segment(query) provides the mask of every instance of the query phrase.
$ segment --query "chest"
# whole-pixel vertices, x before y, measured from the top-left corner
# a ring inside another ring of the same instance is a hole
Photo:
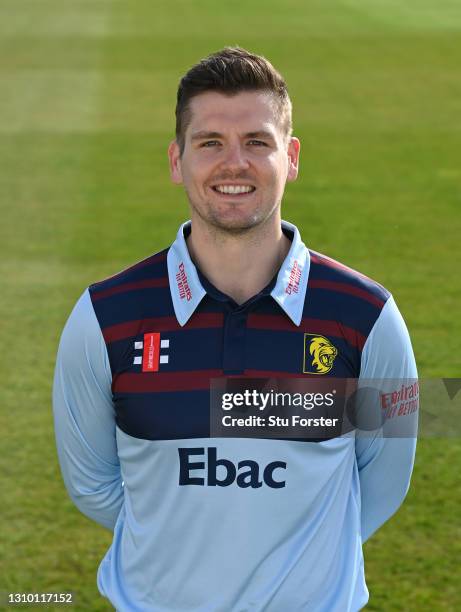
[[[120,339],[108,346],[113,375],[113,399],[118,427],[130,435],[145,439],[158,440],[208,437],[210,430],[210,384],[213,379],[229,376],[254,378],[285,377],[331,377],[346,378],[358,376],[360,353],[357,347],[345,336],[340,323],[318,321],[307,319],[298,328],[284,316],[245,314],[204,313],[193,317],[186,326],[152,324],[151,320],[141,320],[138,327],[129,337]]]

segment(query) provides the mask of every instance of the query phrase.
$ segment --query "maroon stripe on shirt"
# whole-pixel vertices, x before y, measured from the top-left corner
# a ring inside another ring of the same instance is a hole
[[[145,259],[107,278],[92,285],[94,291],[97,291],[98,286],[110,281],[114,280],[130,272],[150,265],[154,265],[162,262],[167,259],[167,252],[161,252]]]
[[[192,371],[144,373],[121,373],[114,378],[112,388],[113,392],[122,393],[171,392],[175,392],[199,390],[209,390],[210,386],[210,378],[223,377],[223,370],[216,369],[214,370],[200,370]]]
[[[149,279],[135,282],[127,283],[103,290],[99,291],[95,290],[92,294],[93,301],[95,301],[109,297],[115,294],[136,290],[148,288],[168,287],[169,283],[168,276],[163,278],[153,279]]]
[[[239,377],[250,378],[260,378],[264,379],[271,378],[278,378],[282,379],[289,378],[295,378],[304,380],[306,378],[312,378],[319,379],[319,375],[311,373],[289,372],[266,370],[246,369],[244,374]]]
[[[221,378],[228,379],[236,378],[241,379],[246,378],[250,379],[257,378],[265,379],[274,377],[282,379],[290,378],[303,379],[309,378],[318,379],[317,375],[309,373],[304,374],[279,371],[247,369],[242,374],[232,375],[225,375],[223,370],[217,369],[213,370],[204,370],[156,373],[132,373],[126,372],[115,376],[112,387],[114,393],[140,393],[163,392],[185,392],[197,390],[209,390],[211,379]]]
[[[312,262],[318,265],[323,265],[335,269],[349,272],[376,285],[378,284],[369,277],[341,263],[322,254],[310,251],[310,258]]]
[[[382,308],[385,302],[371,293],[363,289],[348,284],[324,280],[309,280],[308,289],[311,288],[325,289],[337,292],[350,294],[365,300],[378,307],[378,308]]]
[[[102,331],[106,344],[119,340],[132,337],[141,334],[151,332],[178,331],[182,329],[194,329],[222,327],[224,318],[223,313],[194,313],[184,327],[180,326],[175,316],[161,317],[129,321],[104,328]]]
[[[362,349],[366,341],[366,337],[358,331],[350,327],[341,324],[340,322],[320,319],[306,318],[302,318],[299,328],[287,317],[283,315],[273,315],[249,314],[247,322],[247,328],[283,331],[303,331],[307,333],[345,338],[348,343],[353,346]]]

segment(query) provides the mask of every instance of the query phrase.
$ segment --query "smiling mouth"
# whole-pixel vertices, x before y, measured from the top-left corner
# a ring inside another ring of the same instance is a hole
[[[232,196],[244,196],[252,193],[257,189],[251,185],[216,185],[212,187],[213,191],[221,195]]]

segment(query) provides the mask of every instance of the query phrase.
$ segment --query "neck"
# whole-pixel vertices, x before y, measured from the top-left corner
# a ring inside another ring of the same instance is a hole
[[[272,279],[278,271],[288,252],[291,245],[290,240],[282,233],[280,215],[274,215],[263,224],[240,234],[233,234],[204,224],[200,218],[193,217],[191,231],[187,244],[191,258],[200,270],[214,286],[240,305],[261,291]]]

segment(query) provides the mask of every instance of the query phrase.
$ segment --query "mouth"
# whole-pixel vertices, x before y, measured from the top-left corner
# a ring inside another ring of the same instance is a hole
[[[234,197],[241,198],[252,194],[256,189],[256,187],[252,185],[236,184],[219,184],[211,186],[212,190],[219,195],[229,197],[229,196]]]

